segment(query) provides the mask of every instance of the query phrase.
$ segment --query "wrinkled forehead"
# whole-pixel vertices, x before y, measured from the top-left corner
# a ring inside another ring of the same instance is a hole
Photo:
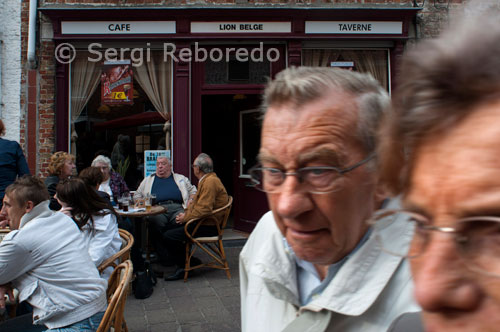
[[[169,165],[169,161],[168,158],[164,157],[158,157],[157,160],[157,164]]]
[[[473,210],[467,207],[491,205],[489,201],[493,201],[495,206],[499,206],[500,200],[500,134],[500,103],[480,106],[471,114],[455,125],[438,133],[434,133],[422,139],[420,143],[411,156],[408,186],[405,196],[405,200],[423,207],[439,207],[440,211],[451,210],[455,213],[460,210]]]

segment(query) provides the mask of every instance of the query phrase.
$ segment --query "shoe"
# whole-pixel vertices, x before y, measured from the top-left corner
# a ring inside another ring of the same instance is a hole
[[[172,281],[179,280],[184,278],[184,274],[185,272],[184,268],[178,268],[174,273],[170,275],[165,277],[164,280],[167,281]]]

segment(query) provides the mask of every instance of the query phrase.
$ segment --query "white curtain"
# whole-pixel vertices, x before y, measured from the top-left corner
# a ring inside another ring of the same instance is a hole
[[[317,66],[328,67],[332,61],[353,61],[355,65],[356,70],[360,72],[370,73],[373,77],[377,79],[384,88],[388,89],[388,83],[387,52],[383,50],[351,50],[329,49],[307,49],[303,51],[303,65],[308,66]]]
[[[75,129],[75,123],[87,103],[93,94],[99,83],[101,71],[100,64],[96,62],[92,62],[88,61],[88,54],[79,54],[71,65],[71,153],[76,156],[76,140],[78,136]]]
[[[171,67],[171,57],[164,59],[162,52],[153,52],[150,61],[145,61],[141,66],[135,67],[135,78],[149,98],[155,108],[165,120],[166,135],[166,149],[170,150],[170,133],[169,129],[170,119],[171,82],[172,78]]]
[[[333,62],[337,60],[342,50],[332,49],[316,49],[314,50],[304,50],[303,59],[303,66],[312,66],[329,67],[331,62]]]
[[[387,60],[386,51],[362,50],[344,50],[341,54],[344,61],[354,61],[356,69],[360,72],[366,73],[370,73],[375,79],[377,79],[384,88],[388,89],[387,68]]]

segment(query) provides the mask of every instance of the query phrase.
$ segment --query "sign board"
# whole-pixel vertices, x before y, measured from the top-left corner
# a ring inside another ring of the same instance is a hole
[[[61,24],[61,33],[63,34],[176,34],[176,28],[175,21],[63,21]]]
[[[165,156],[170,159],[170,150],[145,150],[144,153],[144,177],[146,177],[156,172],[156,161],[159,156]]]
[[[402,34],[402,22],[380,21],[305,21],[305,33],[308,34]]]
[[[130,60],[119,60],[117,61],[105,61],[103,67],[101,77],[101,104],[112,105],[128,104],[129,105],[133,104],[133,72]]]
[[[191,33],[291,33],[291,22],[191,22]]]

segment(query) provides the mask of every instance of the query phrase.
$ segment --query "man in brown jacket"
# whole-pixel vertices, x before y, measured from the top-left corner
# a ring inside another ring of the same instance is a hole
[[[207,154],[201,153],[195,160],[193,164],[194,175],[199,179],[198,190],[196,194],[188,206],[185,212],[176,216],[177,227],[170,229],[163,233],[164,244],[173,259],[178,267],[175,273],[164,278],[168,281],[177,280],[184,277],[185,254],[184,243],[186,236],[184,230],[184,223],[194,218],[198,218],[209,215],[212,211],[227,204],[228,200],[227,192],[224,186],[213,170],[213,161]],[[215,226],[200,226],[196,234],[199,236],[213,236],[217,235],[217,230]],[[193,264],[198,264],[194,261]]]

